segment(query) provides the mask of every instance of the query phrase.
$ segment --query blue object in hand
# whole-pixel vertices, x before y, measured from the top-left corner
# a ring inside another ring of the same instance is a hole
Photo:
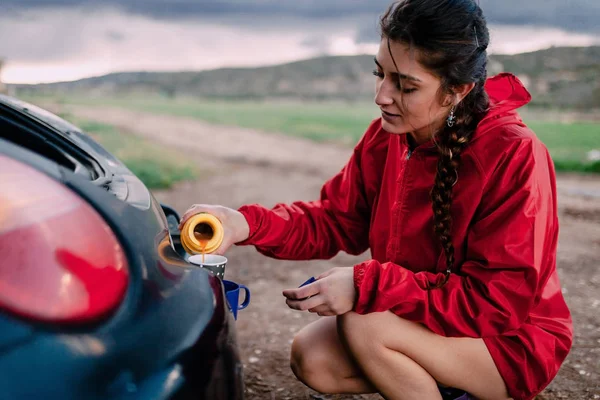
[[[302,287],[308,285],[316,281],[317,280],[313,277],[310,278],[299,286],[300,289]],[[302,299],[298,299],[301,301],[305,300],[313,296],[310,296]]]
[[[307,285],[312,283],[316,281],[317,280],[313,277],[310,278],[299,286],[299,288]]]

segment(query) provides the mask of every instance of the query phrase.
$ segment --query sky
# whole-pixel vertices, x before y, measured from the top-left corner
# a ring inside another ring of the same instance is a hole
[[[33,83],[72,80],[119,71],[162,71],[199,70],[230,67],[273,65],[323,55],[375,54],[378,45],[377,20],[389,4],[388,0],[180,0],[0,0],[0,58],[6,59],[0,77],[6,83]],[[556,46],[588,46],[600,43],[600,0],[479,0],[488,21],[491,33],[490,53],[512,54]]]

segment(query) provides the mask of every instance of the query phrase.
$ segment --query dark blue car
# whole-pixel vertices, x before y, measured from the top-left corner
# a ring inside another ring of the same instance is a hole
[[[178,216],[175,211],[158,203],[141,181],[118,160],[76,127],[41,109],[6,96],[0,96],[0,399],[90,400],[97,399],[243,399],[242,365],[239,358],[233,318],[228,308],[221,281],[209,272],[189,264],[179,241]]]

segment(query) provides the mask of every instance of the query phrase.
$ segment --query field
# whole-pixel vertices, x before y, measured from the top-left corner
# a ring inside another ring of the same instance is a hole
[[[58,99],[58,103],[92,106],[112,107],[156,114],[188,117],[220,125],[236,126],[255,129],[267,132],[283,133],[319,141],[334,141],[350,145],[356,143],[363,133],[370,120],[378,116],[378,109],[372,103],[344,103],[340,102],[312,103],[303,103],[295,101],[267,102],[253,101],[233,102],[184,99],[175,100],[156,96],[148,97],[110,98],[72,98]],[[595,172],[600,174],[600,152],[595,159],[590,159],[590,151],[600,151],[600,122],[561,122],[563,114],[547,112],[539,119],[542,114],[525,110],[523,116],[525,121],[547,146],[559,171]]]

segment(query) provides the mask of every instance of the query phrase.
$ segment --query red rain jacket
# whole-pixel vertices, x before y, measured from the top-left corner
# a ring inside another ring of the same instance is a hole
[[[427,290],[428,283],[434,283],[446,268],[443,250],[433,230],[433,216],[429,194],[434,181],[438,156],[432,141],[421,145],[411,152],[405,134],[390,134],[382,129],[380,119],[373,121],[344,169],[323,186],[320,201],[297,202],[290,205],[278,204],[272,211],[256,204],[240,207],[250,226],[250,238],[241,244],[253,244],[262,254],[279,259],[329,259],[341,250],[356,255],[370,248],[373,259],[353,267],[358,295],[354,310],[360,314],[390,310],[402,318],[423,324],[441,336],[483,338],[513,398],[531,399],[551,382],[572,346],[572,320],[563,297],[556,269],[556,255],[558,234],[557,205],[553,164],[547,150],[533,132],[526,127],[515,110],[529,102],[531,97],[518,79],[508,73],[488,79],[486,86],[492,108],[480,123],[469,144],[463,152],[451,210],[453,218],[452,235],[456,255],[455,270],[446,285],[439,289]]]

